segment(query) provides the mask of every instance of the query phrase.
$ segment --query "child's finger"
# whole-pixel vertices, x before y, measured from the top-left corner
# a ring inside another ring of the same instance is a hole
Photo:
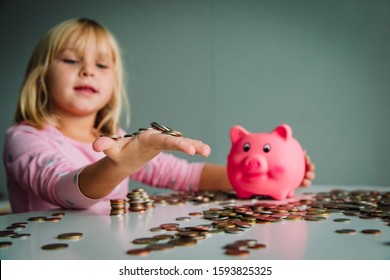
[[[115,140],[109,137],[99,137],[92,144],[94,151],[99,152],[104,151],[111,148],[115,146],[116,142]]]

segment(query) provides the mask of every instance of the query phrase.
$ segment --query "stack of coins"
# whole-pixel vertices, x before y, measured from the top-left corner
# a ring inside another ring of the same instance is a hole
[[[127,196],[129,204],[129,211],[132,212],[144,212],[148,209],[154,207],[154,203],[153,201],[144,189],[135,189],[127,194]]]
[[[113,216],[121,216],[126,214],[126,200],[124,199],[112,199],[111,201],[110,199],[111,209],[110,215]]]

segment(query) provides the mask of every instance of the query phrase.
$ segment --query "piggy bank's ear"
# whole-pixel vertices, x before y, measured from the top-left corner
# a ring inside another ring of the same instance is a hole
[[[292,137],[292,130],[290,126],[286,124],[283,124],[277,127],[273,130],[273,133],[275,133],[285,140],[287,141],[288,140]]]
[[[240,126],[233,126],[230,130],[230,138],[232,143],[234,143],[236,142],[244,136],[250,133],[244,128]]]

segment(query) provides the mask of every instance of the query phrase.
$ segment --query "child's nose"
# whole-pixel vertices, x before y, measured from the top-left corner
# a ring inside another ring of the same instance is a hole
[[[93,76],[94,75],[94,71],[92,66],[88,64],[86,64],[81,68],[80,75],[80,76],[85,77]]]

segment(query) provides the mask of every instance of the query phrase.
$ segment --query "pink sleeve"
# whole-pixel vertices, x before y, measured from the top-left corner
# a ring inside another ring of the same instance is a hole
[[[148,185],[163,188],[167,188],[179,191],[197,191],[201,174],[204,164],[205,163],[190,163],[184,159],[180,159],[170,154],[161,153],[147,164],[140,170],[132,175],[131,178]]]
[[[97,200],[92,200],[82,194],[78,187],[78,175],[82,168],[73,165],[63,154],[68,152],[65,146],[57,143],[49,138],[42,135],[36,130],[32,128],[15,131],[7,136],[6,155],[7,153],[6,166],[6,171],[11,180],[15,184],[14,188],[19,188],[43,201],[66,208],[71,208],[80,209],[87,208],[99,201]]]

